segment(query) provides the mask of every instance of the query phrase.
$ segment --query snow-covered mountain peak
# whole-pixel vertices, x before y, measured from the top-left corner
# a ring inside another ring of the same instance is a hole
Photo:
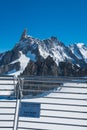
[[[78,53],[81,53],[79,48],[84,44],[80,43],[82,44],[78,43],[78,47],[77,44],[73,44],[73,45],[69,47],[71,48],[66,47],[63,43],[58,40],[57,37],[53,36],[50,37],[50,38],[43,40],[38,39],[31,36],[28,36],[27,34],[27,36],[21,39],[18,44],[16,44],[15,48],[17,49],[15,50],[21,51],[32,60],[35,61],[38,59],[38,56],[42,56],[45,59],[49,56],[53,58],[53,60],[57,63],[55,64],[59,65],[59,62],[68,61],[70,61],[75,63],[79,60],[77,59],[83,59],[83,56],[80,54]],[[27,31],[24,31],[23,35],[24,34],[24,35],[27,33],[25,33]],[[32,57],[34,58],[32,59],[31,57]],[[29,55],[27,54],[31,54]],[[31,56],[30,58],[29,56],[30,56]]]
[[[27,31],[26,28],[23,32],[19,41],[14,47],[12,50],[7,52],[3,54],[0,54],[0,66],[3,66],[0,71],[2,73],[7,73],[12,72],[12,73],[17,71],[18,72],[23,72],[28,64],[28,63],[32,62],[36,65],[37,61],[39,63],[44,63],[42,62],[46,60],[46,63],[49,56],[51,60],[51,62],[53,58],[53,60],[59,68],[60,62],[68,62],[73,64],[78,65],[82,67],[82,66],[86,66],[87,60],[87,46],[83,43],[79,43],[68,46],[70,47],[65,46],[62,42],[57,39],[57,37],[53,36],[47,39],[43,40],[38,39],[33,37],[29,35],[27,35]],[[38,68],[39,64],[38,66],[35,68]],[[41,68],[43,66],[42,64]],[[51,64],[50,62],[49,65]],[[24,65],[25,63],[25,67]],[[39,61],[40,60],[42,61]]]
[[[85,47],[87,48],[87,45],[86,47],[85,43],[75,43],[70,45],[69,46],[69,47],[74,48],[80,48],[78,49],[82,48],[86,48]]]
[[[81,48],[86,44],[83,43],[76,43],[77,47]]]
[[[83,43],[76,43],[69,46],[69,47],[74,55],[79,59],[84,60],[87,64],[87,46]]]

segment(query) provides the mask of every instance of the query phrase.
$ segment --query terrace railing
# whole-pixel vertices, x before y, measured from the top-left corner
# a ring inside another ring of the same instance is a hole
[[[47,76],[49,77],[37,76],[31,76],[29,77],[24,76],[20,77],[19,78],[19,90],[20,92],[19,109],[17,121],[17,130],[24,130],[28,129],[35,130],[55,130],[61,129],[59,130],[66,128],[64,129],[70,130],[71,128],[76,129],[86,130],[87,128],[87,78],[75,77],[53,77]],[[34,112],[33,109],[32,105],[36,106],[39,104],[38,110],[35,111]],[[33,113],[34,114],[39,112],[40,115],[37,117],[35,117],[35,115],[32,115],[32,111]],[[29,111],[25,111],[28,109],[29,109]],[[30,110],[30,106],[31,108],[32,110]],[[22,109],[26,109],[22,111]],[[27,103],[28,105],[28,106],[26,105]]]
[[[64,129],[64,128],[68,130],[73,129],[86,130],[87,128],[87,78],[75,77],[53,77],[49,76],[45,77],[41,76],[28,76],[30,77],[23,76],[17,77],[13,76],[9,76],[3,75],[5,76],[0,76],[0,130],[56,130],[60,129],[60,130]]]
[[[17,82],[16,78],[13,76],[0,75],[0,130],[14,130],[15,120],[16,111],[17,101],[15,97],[15,92],[16,94],[15,90]]]

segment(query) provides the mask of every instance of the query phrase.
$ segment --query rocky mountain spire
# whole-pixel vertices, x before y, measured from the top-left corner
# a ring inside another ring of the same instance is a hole
[[[20,41],[26,38],[27,34],[27,29],[24,29],[24,30],[21,36]]]

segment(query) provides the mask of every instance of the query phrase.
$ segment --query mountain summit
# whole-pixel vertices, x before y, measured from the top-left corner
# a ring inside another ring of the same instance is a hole
[[[87,60],[87,46],[82,43],[75,44],[71,45],[68,47],[63,44],[65,43],[60,42],[56,37],[52,36],[52,37],[45,40],[41,40],[28,35],[27,36],[27,31],[26,28],[23,32],[19,41],[14,47],[12,50],[0,54],[0,74],[9,74],[18,75],[22,74],[33,75],[69,75],[74,76],[74,75],[78,76],[81,75],[81,72],[86,72]]]
[[[27,29],[24,29],[24,30],[21,36],[20,41],[21,41],[26,38],[27,38]]]

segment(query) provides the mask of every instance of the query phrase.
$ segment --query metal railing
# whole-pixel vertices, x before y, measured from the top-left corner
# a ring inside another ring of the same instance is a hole
[[[48,77],[40,76],[31,76],[27,77],[25,76],[21,76],[16,78],[15,76],[9,76],[3,75],[5,76],[0,76],[0,130],[52,130],[65,129],[69,130],[72,128],[78,129],[85,130],[87,129],[87,78],[75,77],[56,77],[46,76]],[[19,113],[20,113],[21,106],[23,102],[32,103],[39,103],[40,105],[40,116],[39,118],[25,117],[21,117]]]
[[[0,75],[0,130],[14,130],[14,126],[16,111],[17,101],[15,97],[15,92],[16,94],[15,90],[17,81],[15,77],[13,76]]]
[[[41,104],[40,113],[40,118],[32,118],[20,117],[19,113],[18,116],[17,123],[18,121],[17,128],[15,129],[20,130],[30,129],[33,130],[52,130],[65,128],[66,129],[71,129],[71,127],[80,129],[81,128],[83,130],[87,129],[87,78],[75,77],[49,77],[32,76],[28,77],[22,76],[23,77],[19,77],[20,98],[19,103],[19,110],[22,103],[23,102],[35,103],[39,103]]]

